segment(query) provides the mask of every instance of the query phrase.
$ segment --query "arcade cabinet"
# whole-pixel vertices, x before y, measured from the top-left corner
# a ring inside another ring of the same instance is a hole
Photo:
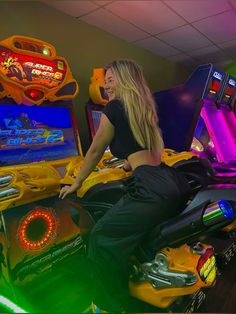
[[[163,132],[164,142],[166,146],[179,151],[192,151],[201,157],[209,159],[217,172],[216,175],[221,175],[221,173],[234,177],[236,174],[236,149],[235,128],[234,124],[235,118],[235,114],[230,108],[230,102],[233,101],[235,92],[234,79],[225,74],[215,69],[212,64],[206,64],[198,67],[184,84],[167,90],[156,92],[154,94],[160,121],[160,126]]]
[[[60,189],[60,180],[69,171],[70,167],[82,159],[79,139],[74,117],[72,100],[78,95],[78,85],[73,77],[69,66],[65,58],[57,56],[55,48],[51,45],[40,40],[22,36],[14,36],[0,41],[0,259],[1,273],[0,277],[1,289],[3,296],[17,299],[17,292],[19,287],[25,288],[25,297],[41,287],[47,291],[45,282],[49,282],[50,275],[45,275],[46,279],[30,286],[26,286],[40,275],[49,273],[59,264],[75,254],[84,247],[81,235],[83,229],[91,225],[82,208],[67,201],[58,201],[58,193]],[[44,293],[44,300],[50,295],[49,291]],[[78,216],[82,217],[78,225]]]
[[[83,234],[89,229],[96,218],[103,214],[102,209],[106,210],[122,195],[124,184],[120,181],[130,176],[119,167],[114,167],[113,161],[106,163],[109,158],[103,157],[94,171],[86,180],[74,199],[58,200],[59,184],[72,184],[83,160],[80,148],[77,130],[74,121],[72,101],[78,92],[78,86],[65,59],[56,55],[55,47],[39,40],[21,36],[13,36],[0,42],[0,145],[1,149],[0,154],[0,255],[1,270],[0,283],[5,297],[14,298],[18,305],[33,312],[55,311],[63,312],[78,311],[78,286],[66,285],[66,279],[60,275],[66,270],[60,265],[65,265],[68,260],[84,248]],[[66,274],[78,282],[80,278],[75,273],[77,263],[73,266],[69,261]],[[213,262],[212,268],[207,272],[207,277],[216,270]],[[66,309],[61,308],[66,295],[67,299]],[[35,308],[26,305],[32,304],[33,299]],[[203,266],[209,259],[208,255]]]

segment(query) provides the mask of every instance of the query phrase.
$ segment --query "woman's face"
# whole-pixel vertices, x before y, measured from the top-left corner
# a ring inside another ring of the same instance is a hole
[[[115,77],[111,69],[109,69],[106,71],[104,83],[105,87],[105,91],[108,96],[109,101],[110,101],[115,98],[116,94],[116,88],[117,82]]]

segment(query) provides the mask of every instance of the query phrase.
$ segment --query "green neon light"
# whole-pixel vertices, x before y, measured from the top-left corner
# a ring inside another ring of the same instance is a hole
[[[0,305],[2,304],[4,308],[5,308],[13,312],[14,313],[27,313],[27,312],[6,298],[0,295]]]

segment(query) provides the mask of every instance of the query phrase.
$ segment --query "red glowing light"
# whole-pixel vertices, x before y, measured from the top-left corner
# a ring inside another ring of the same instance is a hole
[[[225,93],[227,95],[232,96],[232,94],[233,94],[235,90],[234,87],[232,87],[228,86]]]
[[[44,93],[41,91],[34,89],[29,89],[25,91],[25,95],[29,98],[36,101],[42,99],[44,97]]]
[[[55,238],[56,234],[56,219],[55,215],[51,209],[45,208],[37,208],[32,211],[26,216],[23,219],[19,227],[18,232],[18,236],[22,247],[29,250],[37,250],[41,249],[50,244],[53,239]]]
[[[212,90],[217,91],[219,90],[220,86],[220,82],[218,80],[214,80],[212,84]]]

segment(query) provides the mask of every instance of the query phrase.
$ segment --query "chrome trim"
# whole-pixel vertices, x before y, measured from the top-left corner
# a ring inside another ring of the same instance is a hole
[[[13,176],[11,175],[6,175],[4,176],[0,176],[0,187],[4,187],[8,185],[12,182],[13,178]]]
[[[1,189],[0,192],[0,199],[3,198],[11,196],[15,196],[20,194],[20,192],[17,188],[13,187],[9,187],[7,188]]]
[[[103,162],[104,165],[110,165],[115,163],[119,161],[123,161],[122,160],[116,157],[113,157],[109,159],[105,159]]]
[[[177,287],[193,286],[198,280],[194,273],[190,272],[181,272],[173,271],[169,270],[169,262],[167,256],[161,252],[155,256],[154,262],[146,263],[142,264],[139,270],[139,274],[137,277],[137,271],[134,278],[139,281],[147,281],[151,283],[154,288]]]
[[[205,210],[202,217],[203,224],[206,226],[210,226],[219,222],[227,220],[228,218],[224,216],[224,215],[217,200],[214,202],[210,203]],[[231,205],[231,204],[227,201],[229,204],[230,207]]]

